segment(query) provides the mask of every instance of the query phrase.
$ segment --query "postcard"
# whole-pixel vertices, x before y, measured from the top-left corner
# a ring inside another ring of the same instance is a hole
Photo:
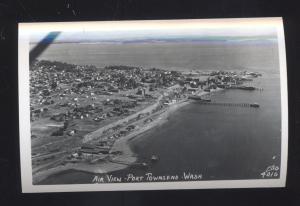
[[[285,187],[287,167],[288,131],[287,74],[283,22],[281,17],[274,18],[261,18],[125,21],[34,23],[19,23],[19,107],[20,153],[22,192],[27,193],[53,192],[150,190],[240,188]]]

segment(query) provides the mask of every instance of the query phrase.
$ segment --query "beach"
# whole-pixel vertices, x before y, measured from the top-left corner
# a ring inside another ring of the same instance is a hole
[[[55,167],[45,170],[37,172],[33,174],[33,183],[36,184],[50,176],[65,171],[70,170],[74,170],[86,172],[96,174],[103,174],[120,170],[124,169],[135,164],[138,159],[137,155],[133,152],[130,145],[132,140],[143,136],[143,132],[144,133],[162,124],[167,121],[169,115],[174,112],[178,109],[188,104],[190,101],[184,100],[177,103],[171,105],[165,110],[159,112],[159,114],[153,114],[157,117],[153,121],[129,134],[117,140],[114,144],[111,149],[111,153],[118,152],[122,155],[112,155],[111,158],[107,159],[103,161],[92,164],[82,162],[78,163],[67,163],[64,165],[59,165]],[[205,92],[200,95],[204,95],[207,93]],[[95,135],[95,132],[92,132],[92,135]],[[103,131],[101,127],[99,131]],[[88,137],[92,137],[89,133]]]
[[[146,118],[139,120],[140,122],[148,118],[153,118],[153,121],[135,130],[129,134],[121,138],[116,140],[109,152],[114,153],[118,152],[122,155],[110,155],[110,158],[104,160],[93,164],[83,162],[75,163],[67,163],[64,165],[59,165],[49,169],[37,172],[33,174],[33,183],[37,183],[45,179],[50,176],[64,171],[71,170],[86,172],[94,174],[104,174],[121,170],[125,169],[131,166],[143,164],[141,163],[137,163],[138,157],[136,153],[132,150],[131,145],[132,141],[143,137],[143,134],[154,128],[163,124],[168,121],[168,117],[177,110],[189,104],[192,100],[184,99],[180,101],[170,105],[166,108],[153,114]],[[110,128],[121,123],[126,122],[142,113],[149,112],[154,109],[162,98],[162,96],[160,96],[155,104],[152,105],[137,113],[125,118],[99,129],[88,134],[84,137],[83,142],[87,142],[92,140],[98,137],[102,134],[105,129]],[[199,90],[196,94],[197,96],[202,97],[209,94],[213,94],[220,91],[224,90],[220,88],[216,88],[218,89],[213,89],[209,92]]]

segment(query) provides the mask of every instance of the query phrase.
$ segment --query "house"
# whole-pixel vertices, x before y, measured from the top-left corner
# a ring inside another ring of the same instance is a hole
[[[135,129],[136,126],[134,125],[130,125],[126,128],[128,132],[129,131],[133,131],[131,130]]]
[[[62,113],[57,114],[53,115],[50,119],[56,121],[65,121],[66,118],[66,114]]]
[[[145,120],[144,119],[144,123],[149,123],[153,121],[153,119],[151,118],[149,118]]]
[[[123,136],[128,134],[128,131],[126,130],[122,130],[118,133]]]
[[[71,130],[67,132],[67,135],[72,136],[77,132],[75,130]]]

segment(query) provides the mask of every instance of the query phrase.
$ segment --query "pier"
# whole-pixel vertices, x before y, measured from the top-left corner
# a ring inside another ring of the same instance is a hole
[[[199,101],[197,101],[198,104],[207,105],[221,106],[236,107],[248,107],[259,108],[259,104],[255,103],[229,103],[215,102]]]
[[[252,91],[256,90],[263,91],[263,88],[256,87],[252,86],[236,85],[232,85],[227,88],[228,89],[236,89],[245,90]]]

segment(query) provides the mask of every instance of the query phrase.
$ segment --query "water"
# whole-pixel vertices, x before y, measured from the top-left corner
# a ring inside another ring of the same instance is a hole
[[[189,62],[190,68],[194,65],[200,65],[204,67],[213,67],[219,64],[218,61],[224,62],[225,67],[232,63],[237,67],[244,66],[259,69],[264,73],[262,77],[256,79],[252,84],[264,89],[263,91],[226,90],[212,95],[211,100],[219,102],[233,102],[252,103],[256,102],[260,104],[260,108],[209,106],[192,103],[179,109],[171,115],[166,123],[148,132],[141,137],[132,141],[132,149],[139,155],[139,161],[148,160],[154,154],[158,156],[160,160],[147,169],[129,168],[125,170],[111,173],[116,176],[126,176],[127,172],[141,175],[151,171],[154,175],[173,175],[187,172],[202,174],[204,180],[243,179],[256,179],[261,178],[260,174],[269,166],[273,165],[280,166],[281,129],[280,100],[280,89],[278,69],[276,52],[271,49],[267,49],[265,44],[254,48],[243,48],[242,51],[247,51],[249,58],[242,57],[245,53],[231,54],[242,48],[229,50],[229,54],[224,50],[212,52],[208,49],[208,53],[199,55],[200,60],[204,55],[209,58],[200,63],[198,58],[194,57],[195,62]],[[90,183],[94,175],[89,173],[74,171],[67,171],[60,174],[47,178],[42,184]],[[231,55],[235,56],[232,61],[227,60]],[[180,66],[174,62],[169,62],[168,64]],[[216,61],[220,56],[223,51],[223,58]],[[134,63],[140,64],[138,57]],[[254,56],[261,57],[254,61]],[[124,56],[116,59],[128,58]],[[217,58],[211,55],[216,54]]]
[[[141,66],[149,68],[155,67],[160,68],[177,70],[196,69],[194,70],[213,69],[220,69],[224,70],[239,67],[250,68],[259,71],[278,72],[278,51],[277,44],[231,44],[227,43],[221,44],[189,44],[176,43],[176,44],[165,43],[161,44],[76,44],[71,43],[67,44],[52,44],[43,52],[39,59],[55,60],[80,65],[94,65],[98,67],[104,67],[108,65],[124,65]]]
[[[213,106],[201,105],[197,103],[193,103],[183,108],[171,115],[168,122],[142,138],[135,141],[133,146],[136,152],[141,155],[141,158],[149,158],[153,154],[157,154],[161,159],[149,170],[154,174],[180,174],[184,172],[199,173],[203,174],[204,179],[245,179],[260,178],[260,173],[268,166],[274,164],[279,165],[280,161],[280,103],[279,105],[280,98],[275,90],[280,88],[273,81],[279,80],[276,77],[272,78],[263,78],[261,85],[265,87],[263,92],[255,91],[250,91],[228,90],[212,96],[212,100],[219,102],[257,102],[261,105],[259,109],[254,108],[236,107]],[[276,156],[275,161],[272,156]]]

